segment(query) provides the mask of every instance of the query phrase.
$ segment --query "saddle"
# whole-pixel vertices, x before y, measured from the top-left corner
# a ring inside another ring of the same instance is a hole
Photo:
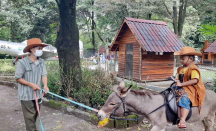
[[[167,89],[160,93],[161,95],[162,93],[165,97],[166,102],[170,102],[166,105],[166,112],[167,120],[173,123],[173,125],[175,125],[179,123],[178,113],[178,109],[177,100],[178,94],[174,91],[178,90],[174,87],[172,85],[171,87]],[[186,121],[189,120],[190,116],[191,118],[192,112],[191,107],[188,115],[186,119]],[[191,104],[190,106],[192,106]]]

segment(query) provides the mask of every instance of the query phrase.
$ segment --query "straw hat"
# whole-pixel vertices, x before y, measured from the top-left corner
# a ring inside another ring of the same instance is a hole
[[[174,55],[191,55],[198,56],[202,56],[201,52],[197,51],[195,51],[195,49],[191,47],[182,47],[181,51],[179,52],[175,52]]]
[[[27,46],[26,46],[23,51],[24,53],[29,52],[30,52],[30,49],[34,47],[39,46],[44,47],[49,45],[45,44],[42,44],[41,40],[38,38],[31,38],[33,39],[29,39],[27,42]]]

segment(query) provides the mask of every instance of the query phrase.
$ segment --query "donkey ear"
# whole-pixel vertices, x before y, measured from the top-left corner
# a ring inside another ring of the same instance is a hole
[[[125,88],[121,90],[119,94],[121,98],[122,97],[123,98],[124,96],[125,98],[130,91],[132,86],[131,84],[128,88]]]
[[[125,86],[125,82],[123,81],[121,81],[119,86],[122,88],[126,87]]]
[[[119,92],[118,89],[119,86],[118,85],[114,85],[113,88],[114,93],[115,92]]]

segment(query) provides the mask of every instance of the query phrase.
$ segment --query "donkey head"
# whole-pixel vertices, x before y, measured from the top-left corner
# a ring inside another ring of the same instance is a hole
[[[121,84],[119,85],[117,85],[113,87],[113,91],[115,91],[111,94],[110,95],[107,100],[103,107],[99,110],[98,115],[99,120],[103,120],[103,119],[111,117],[109,116],[114,113],[117,116],[123,116],[124,114],[123,102],[122,101],[127,95],[130,91],[131,85],[129,88],[125,88],[125,83],[123,81],[119,83]]]

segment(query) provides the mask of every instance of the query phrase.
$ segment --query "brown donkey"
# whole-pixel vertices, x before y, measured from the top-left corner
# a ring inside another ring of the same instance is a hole
[[[106,102],[103,107],[102,107],[98,113],[98,117],[101,121],[102,120],[106,118],[109,118],[111,114],[115,111],[115,115],[118,116],[125,116],[123,115],[124,113],[123,104],[120,105],[121,101],[121,100],[118,96],[125,99],[125,110],[127,111],[131,111],[140,115],[144,115],[149,113],[152,111],[165,103],[165,97],[158,93],[140,90],[133,90],[126,88],[124,82],[121,82],[119,86],[114,86],[113,90],[115,91],[108,98]],[[191,118],[187,121],[187,123],[191,123],[195,122],[202,121],[205,127],[205,131],[213,131],[214,120],[216,111],[216,95],[214,92],[210,90],[206,90],[206,94],[205,101],[202,107],[202,111],[200,115],[199,112],[198,107],[192,107],[192,114]],[[153,126],[152,127],[150,131],[165,131],[166,126],[168,122],[166,116],[165,107],[163,107],[148,116],[147,117]],[[118,95],[115,94],[117,93]]]

